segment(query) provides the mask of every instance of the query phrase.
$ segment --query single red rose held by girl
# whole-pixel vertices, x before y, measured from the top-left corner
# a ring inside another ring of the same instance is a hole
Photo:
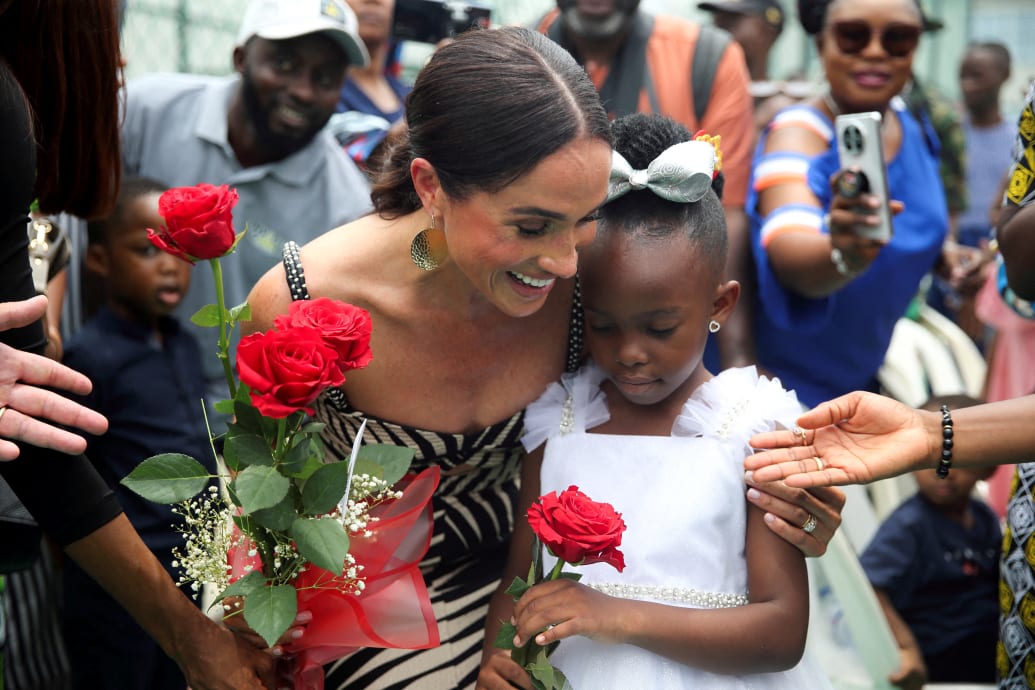
[[[601,562],[609,564],[620,572],[625,568],[624,555],[618,550],[626,526],[621,516],[610,504],[593,501],[574,485],[559,494],[552,492],[540,497],[539,501],[530,507],[527,515],[530,526],[542,543],[560,560],[575,565],[583,565]]]
[[[167,252],[192,263],[200,259],[211,259],[223,256],[229,252],[234,245],[236,238],[233,226],[233,208],[239,198],[236,190],[224,185],[218,187],[208,184],[200,184],[195,186],[173,188],[166,191],[159,197],[159,212],[166,222],[166,227],[158,230],[149,229],[148,236],[152,243]]]
[[[320,331],[314,328],[297,327],[251,334],[242,339],[237,350],[237,367],[241,382],[249,387],[252,403],[263,415],[278,419],[286,417],[300,409],[313,414],[308,406],[325,388],[341,385],[344,381],[337,351],[325,343]]]
[[[370,314],[366,310],[354,305],[322,297],[311,300],[297,300],[292,302],[287,315],[278,316],[273,323],[276,328],[309,327],[319,330],[325,342],[336,350],[339,356],[339,365],[343,372],[366,367],[372,359],[370,340],[372,325]]]

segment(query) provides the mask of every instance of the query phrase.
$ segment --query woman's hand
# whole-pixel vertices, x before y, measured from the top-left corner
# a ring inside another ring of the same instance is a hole
[[[994,253],[981,248],[965,246],[952,241],[947,241],[943,246],[938,269],[939,274],[960,294],[966,296],[974,295],[984,284],[986,277],[985,269],[995,257]]]
[[[939,417],[936,413],[918,411],[885,396],[857,391],[816,406],[798,419],[799,429],[756,434],[751,440],[752,447],[766,451],[749,456],[744,460],[749,481],[763,483],[782,479],[791,487],[815,487],[871,482],[925,467],[933,467],[940,450],[940,429]]]
[[[832,249],[838,250],[848,271],[852,274],[862,273],[874,260],[888,241],[865,236],[881,224],[878,212],[881,202],[877,196],[866,193],[846,195],[846,186],[839,183],[843,176],[859,173],[855,170],[849,169],[834,174],[830,179],[833,196],[829,211],[828,226]],[[900,201],[890,200],[889,207],[892,215],[896,215],[903,210],[904,206]]]
[[[240,637],[255,647],[261,649],[267,649],[267,642],[253,630],[244,619],[242,607],[242,600],[238,597],[227,597],[223,602],[223,623]],[[269,648],[274,657],[282,657],[284,652],[283,647],[297,641],[303,637],[305,632],[305,626],[313,620],[311,611],[304,610],[297,613],[294,623],[284,632],[275,645]]]
[[[845,496],[842,491],[832,488],[815,488],[807,490],[789,486],[783,482],[758,483],[748,478],[748,500],[766,512],[764,519],[768,527],[779,536],[802,551],[806,557],[818,557],[824,554],[830,541],[842,522],[841,514],[845,503]],[[804,530],[811,518],[815,518],[815,525],[809,533]]]
[[[921,653],[918,647],[914,646],[900,649],[900,663],[898,667],[888,678],[888,682],[892,685],[903,690],[921,690],[927,680],[927,670]]]
[[[43,418],[96,435],[107,431],[107,420],[100,414],[45,388],[58,388],[83,396],[93,388],[87,377],[48,358],[14,349],[0,343],[0,460],[13,460],[20,454],[14,440],[70,454],[82,453],[86,447],[85,438],[38,419]],[[38,296],[21,302],[0,303],[0,331],[26,326],[39,320],[47,309],[46,297]]]

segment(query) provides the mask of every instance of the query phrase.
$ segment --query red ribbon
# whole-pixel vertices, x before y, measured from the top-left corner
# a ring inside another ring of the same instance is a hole
[[[418,649],[434,647],[439,644],[439,633],[427,590],[418,566],[430,544],[433,526],[431,499],[440,479],[439,467],[433,467],[403,479],[393,488],[403,491],[403,497],[374,508],[371,514],[379,519],[368,523],[369,536],[350,536],[350,553],[363,568],[359,573],[366,586],[358,596],[341,590],[350,580],[310,564],[296,579],[299,611],[307,610],[314,614],[301,639],[284,646],[285,657],[293,661],[294,690],[324,690],[323,666],[364,647]],[[261,567],[257,557],[247,557],[247,544],[231,550],[229,556],[233,571],[231,581],[249,572],[244,566]]]

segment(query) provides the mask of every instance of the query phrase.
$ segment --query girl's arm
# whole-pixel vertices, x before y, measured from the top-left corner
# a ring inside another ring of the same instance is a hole
[[[761,510],[748,505],[746,547],[750,604],[727,609],[693,609],[611,597],[567,579],[540,584],[528,591],[514,606],[521,641],[537,633],[536,642],[543,645],[574,635],[584,635],[602,642],[632,644],[700,670],[723,674],[765,673],[785,670],[797,664],[803,654],[808,621],[808,585],[803,553],[766,528]]]
[[[525,456],[522,463],[520,492],[513,519],[514,527],[509,549],[508,559],[500,584],[491,601],[487,618],[482,660],[476,690],[510,690],[514,687],[531,688],[529,674],[510,658],[509,652],[494,646],[502,621],[510,621],[514,610],[513,597],[505,592],[515,577],[527,578],[531,560],[531,552],[534,536],[526,518],[527,510],[538,497],[540,488],[540,472],[545,444]]]

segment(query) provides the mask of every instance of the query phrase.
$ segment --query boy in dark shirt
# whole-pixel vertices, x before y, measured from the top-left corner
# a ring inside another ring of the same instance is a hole
[[[80,401],[109,418],[108,433],[88,439],[87,456],[113,489],[143,540],[176,579],[171,549],[184,543],[173,525],[181,520],[168,506],[148,502],[117,483],[145,458],[164,452],[185,453],[214,468],[201,404],[204,391],[199,348],[193,337],[170,316],[189,286],[191,265],[156,248],[147,238],[147,227],[158,228],[164,223],[158,212],[158,199],[164,187],[156,181],[140,178],[124,179],[117,204],[108,218],[90,223],[86,268],[99,279],[104,291],[104,305],[67,344],[63,363],[87,375],[94,384],[92,393]],[[187,684],[177,666],[109,595],[72,563],[67,565],[64,577],[65,608],[63,624],[74,688],[86,690],[184,690]]]
[[[1001,543],[1000,522],[988,505],[971,497],[975,483],[990,476],[995,467],[953,468],[945,480],[937,477],[934,469],[914,472],[919,491],[889,515],[859,559],[875,590],[901,652],[901,665],[891,680],[898,687],[919,687],[923,681],[953,683],[991,683],[995,681],[999,607],[998,598],[998,565]],[[963,395],[930,399],[923,409],[938,410],[943,403],[955,410],[980,403]]]

